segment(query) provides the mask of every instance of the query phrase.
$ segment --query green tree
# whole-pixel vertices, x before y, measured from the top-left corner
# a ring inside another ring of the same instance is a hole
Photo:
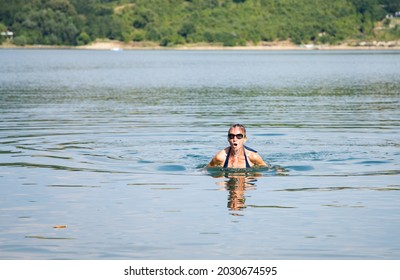
[[[242,45],[251,42],[256,44],[261,41],[290,40],[298,44],[311,42],[335,44],[345,40],[362,36],[369,38],[377,38],[375,27],[377,21],[382,20],[387,13],[393,13],[400,10],[400,2],[396,0],[338,0],[332,1],[318,0],[186,0],[76,0],[0,0],[0,21],[17,36],[23,36],[27,44],[55,44],[76,45],[85,44],[97,39],[112,39],[124,41],[154,41],[166,46],[187,43],[205,42],[222,44],[228,46]],[[386,31],[379,31],[379,37],[386,33],[386,38],[399,38],[393,28]]]
[[[186,41],[190,41],[188,39],[190,35],[195,33],[196,31],[195,25],[191,22],[184,22],[181,27],[178,31],[178,34],[183,37]]]

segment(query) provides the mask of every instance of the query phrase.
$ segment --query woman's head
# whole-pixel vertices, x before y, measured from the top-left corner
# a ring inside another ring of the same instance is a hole
[[[243,146],[247,139],[246,136],[246,129],[243,125],[239,124],[234,124],[229,128],[228,135],[228,143],[229,141],[231,147],[235,149],[239,149],[239,148],[243,147]]]

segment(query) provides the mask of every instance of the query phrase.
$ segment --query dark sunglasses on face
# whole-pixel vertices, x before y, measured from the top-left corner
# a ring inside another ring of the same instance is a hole
[[[234,139],[235,135],[237,138],[237,139],[241,139],[245,136],[242,134],[228,134],[228,138],[230,139]]]

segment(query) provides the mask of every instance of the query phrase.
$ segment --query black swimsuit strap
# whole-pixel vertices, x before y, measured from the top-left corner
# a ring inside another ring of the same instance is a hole
[[[246,149],[244,146],[244,155],[246,163],[246,168],[251,168],[250,164],[249,164],[246,154]]]
[[[226,158],[223,168],[228,168],[229,158],[231,150],[230,146],[226,157]]]

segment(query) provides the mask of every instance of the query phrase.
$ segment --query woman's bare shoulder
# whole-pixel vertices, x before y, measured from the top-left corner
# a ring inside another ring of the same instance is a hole
[[[218,157],[220,159],[225,159],[228,154],[229,148],[229,147],[226,148],[221,150],[217,153],[216,157]]]
[[[250,160],[254,165],[261,166],[269,166],[256,151],[252,150],[248,150],[247,149],[246,154]]]
[[[216,154],[208,165],[208,167],[218,166],[222,166],[222,165],[225,160],[226,159],[229,147],[221,150]]]

